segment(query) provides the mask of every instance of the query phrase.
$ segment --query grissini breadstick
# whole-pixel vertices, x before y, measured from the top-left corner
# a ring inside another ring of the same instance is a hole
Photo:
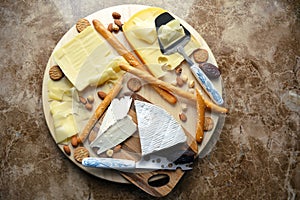
[[[159,86],[159,87],[167,90],[179,96],[196,101],[196,99],[195,95],[194,95],[168,83],[154,77],[149,74],[148,74],[143,71],[136,68],[132,67],[128,65],[120,64],[120,68],[123,70],[135,75],[140,78],[146,81],[151,84]],[[219,106],[213,103],[208,100],[204,99],[204,100],[206,107],[215,112],[222,113],[227,113],[228,111],[226,108]]]
[[[79,136],[80,141],[83,142],[86,138],[91,130],[94,126],[98,120],[103,114],[111,102],[119,93],[122,88],[122,85],[123,77],[120,77],[118,81],[114,86],[113,88],[107,95],[104,99],[98,106],[93,114],[88,121],[83,130]]]
[[[117,51],[119,55],[123,56],[126,61],[132,66],[144,71],[148,73],[150,73],[148,70],[143,67],[144,66],[132,53],[128,51],[124,45],[109,31],[107,30],[99,20],[94,19],[93,22],[94,27],[96,31],[102,35],[113,48]],[[153,85],[153,89],[163,98],[171,104],[175,104],[177,101],[176,97],[166,90],[163,89],[157,86]]]
[[[198,89],[196,89],[196,95],[197,107],[198,119],[196,129],[196,141],[200,144],[202,142],[204,134],[204,128],[205,114],[205,110],[206,106],[203,98]]]

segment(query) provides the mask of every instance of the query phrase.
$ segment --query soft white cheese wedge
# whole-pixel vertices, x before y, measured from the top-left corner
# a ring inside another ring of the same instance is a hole
[[[110,127],[114,125],[119,120],[125,117],[127,114],[130,108],[132,101],[132,100],[130,96],[126,96],[120,99],[117,98],[113,99],[110,105],[107,109],[106,113],[101,124],[97,137],[98,137],[102,134]]]
[[[178,144],[185,142],[187,138],[181,126],[167,111],[162,108],[152,104],[146,102],[134,100],[138,124],[138,128],[140,139],[142,152],[142,156],[165,149],[169,148]]]
[[[136,125],[132,120],[130,116],[126,115],[126,116],[119,120],[112,126],[111,126],[103,133],[93,141],[90,145],[93,149],[93,147],[97,147],[99,148],[96,154],[100,154],[124,141],[132,135],[137,129]]]

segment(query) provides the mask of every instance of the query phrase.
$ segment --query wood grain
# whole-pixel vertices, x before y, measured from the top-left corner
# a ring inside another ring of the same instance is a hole
[[[165,196],[172,191],[172,190],[183,176],[186,173],[180,169],[175,170],[162,170],[150,171],[138,173],[124,172],[120,171],[119,173],[130,182],[149,194],[156,197],[161,197]],[[137,131],[135,134],[126,140],[122,144],[121,151],[114,153],[113,158],[118,158],[129,159],[137,161],[141,159],[141,149],[139,137]],[[191,134],[184,130],[187,137],[187,142],[181,146],[187,148],[192,151],[195,159],[198,152],[198,147],[197,143],[195,139]],[[149,179],[153,177],[158,176],[159,180],[159,175],[163,175],[169,177],[169,182],[159,187],[154,187],[149,184]],[[131,108],[128,114],[132,117],[134,122],[137,122],[136,117],[136,113],[134,107]],[[133,94],[131,98],[149,102],[148,100],[137,94]],[[100,127],[100,123],[97,123],[96,127]],[[105,153],[99,156],[105,156]]]

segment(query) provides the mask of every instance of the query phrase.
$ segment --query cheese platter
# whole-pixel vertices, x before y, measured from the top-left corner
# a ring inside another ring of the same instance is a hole
[[[224,122],[224,117],[227,111],[223,104],[219,105],[213,103],[203,87],[196,79],[184,57],[177,53],[166,55],[161,51],[155,25],[155,20],[159,15],[169,12],[161,8],[130,4],[112,7],[101,10],[79,20],[61,39],[53,50],[46,67],[43,82],[43,107],[46,121],[52,136],[57,145],[70,160],[85,171],[97,177],[120,183],[132,183],[153,196],[165,196],[172,190],[187,170],[192,170],[192,164],[197,161],[197,157],[204,157],[211,149],[215,143]],[[190,33],[190,40],[183,48],[185,52],[197,65],[204,73],[219,72],[215,58],[205,41],[191,26],[174,14],[170,13],[176,20],[175,25],[185,27]],[[222,95],[222,80],[220,75],[209,80],[217,92]],[[158,186],[151,186],[152,182],[160,179],[158,175],[167,176],[168,181]],[[173,32],[165,32],[168,39]],[[167,28],[174,29],[174,24]],[[208,69],[205,64],[211,64]]]

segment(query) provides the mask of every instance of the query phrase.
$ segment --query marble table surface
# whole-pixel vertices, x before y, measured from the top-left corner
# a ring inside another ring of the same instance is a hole
[[[94,177],[85,172],[72,163],[57,147],[48,130],[42,108],[42,83],[44,71],[49,57],[56,44],[68,29],[79,19],[106,7],[131,3],[162,7],[182,18],[197,30],[207,42],[214,54],[221,71],[225,90],[226,105],[230,110],[218,142],[209,155],[195,163],[193,170],[187,173],[172,192],[165,199],[300,199],[300,45],[300,2],[296,0],[269,0],[265,1],[255,0],[216,0],[212,1],[202,0],[188,0],[183,3],[179,0],[146,1],[136,0],[85,1],[51,0],[22,1],[2,0],[0,4],[0,38],[1,50],[0,69],[0,127],[1,131],[0,148],[1,157],[0,164],[0,199],[152,199],[152,197],[130,184],[116,183]]]

